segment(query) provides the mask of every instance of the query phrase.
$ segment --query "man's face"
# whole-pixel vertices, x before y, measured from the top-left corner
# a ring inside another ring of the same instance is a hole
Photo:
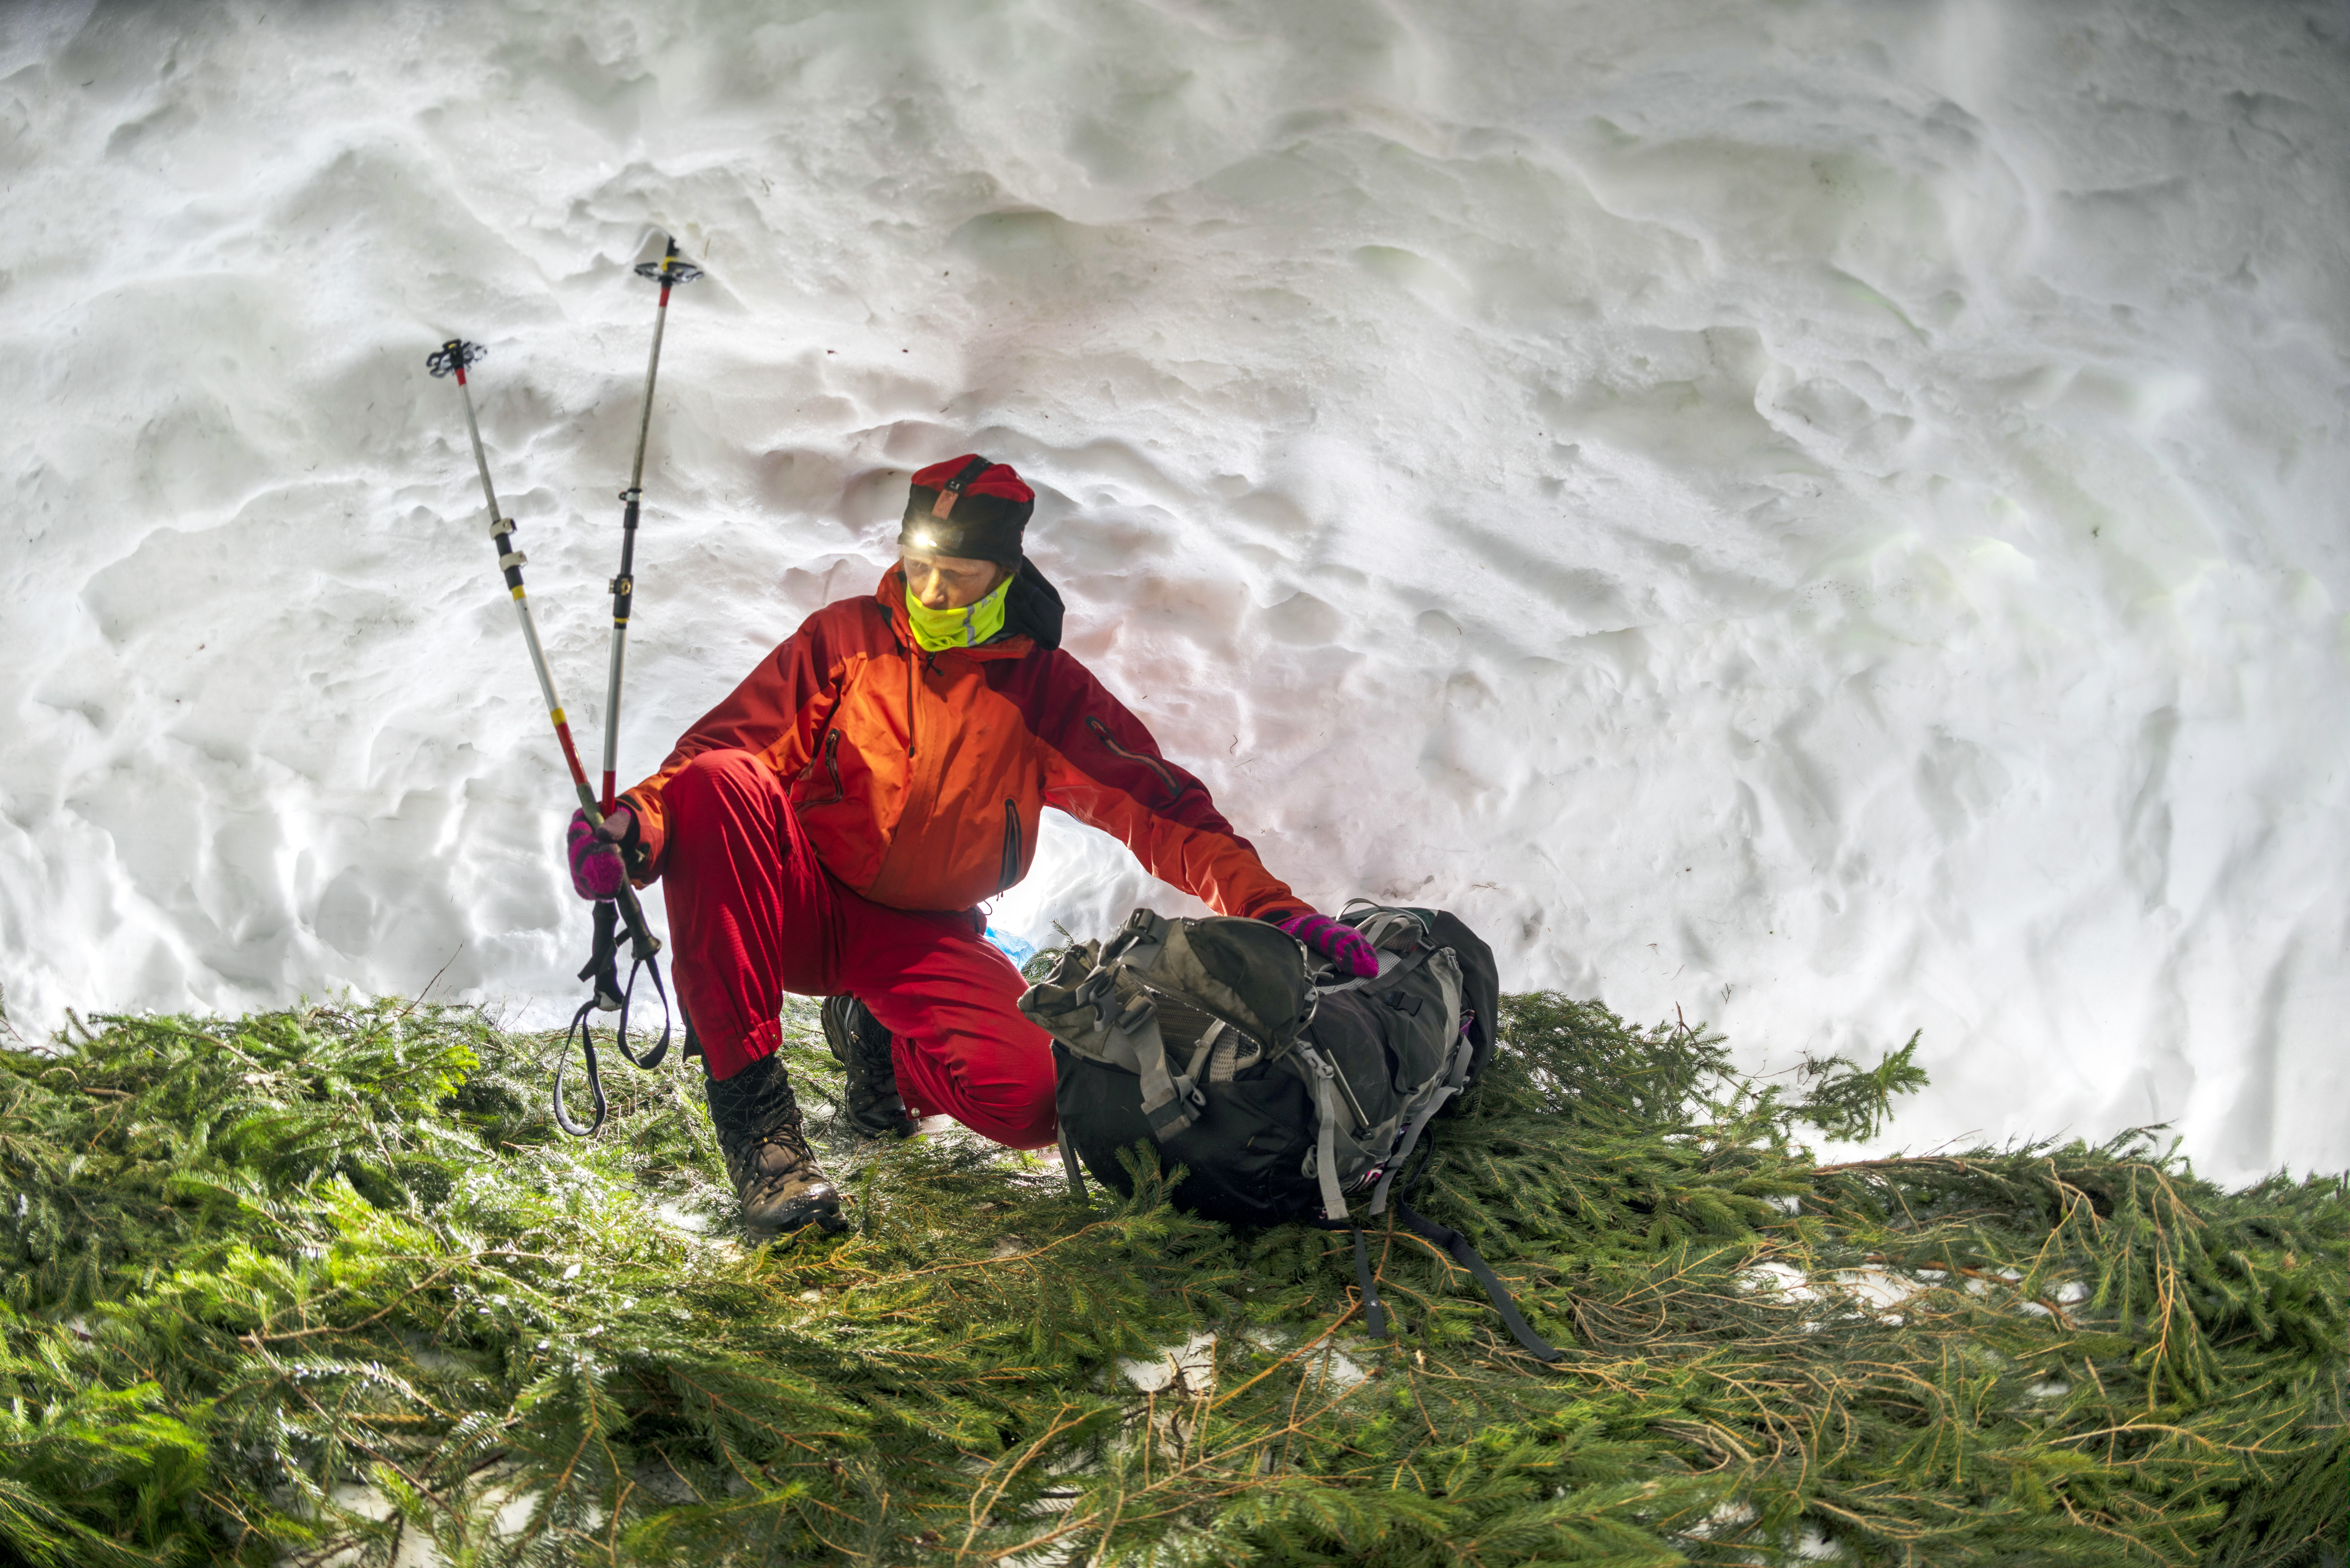
[[[901,562],[908,586],[916,600],[930,610],[967,608],[993,590],[1005,574],[1001,566],[990,561],[941,556],[907,548],[901,550]]]

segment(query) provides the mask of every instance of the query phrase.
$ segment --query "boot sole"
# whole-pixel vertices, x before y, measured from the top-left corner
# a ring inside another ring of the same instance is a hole
[[[848,1229],[848,1222],[839,1215],[837,1199],[829,1204],[813,1203],[801,1206],[774,1220],[760,1220],[745,1216],[742,1220],[745,1231],[755,1240],[771,1240],[805,1230],[813,1225],[828,1233],[838,1233]]]

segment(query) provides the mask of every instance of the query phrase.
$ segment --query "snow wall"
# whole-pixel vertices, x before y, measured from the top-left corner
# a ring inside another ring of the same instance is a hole
[[[2209,1174],[2350,1166],[2344,1061],[2350,478],[2350,14],[2337,4],[1550,4],[1034,0],[1015,4],[262,5],[15,5],[0,11],[0,336],[11,378],[0,659],[0,995],[27,1036],[76,1009],[243,1009],[352,988],[483,999],[534,1021],[571,1006],[586,927],[555,850],[571,800],[488,549],[454,385],[424,375],[425,353],[452,333],[484,341],[481,417],[564,693],[589,746],[601,735],[607,601],[653,304],[629,269],[671,229],[711,274],[674,305],[655,415],[621,772],[632,780],[810,609],[875,582],[910,468],[974,447],[1014,463],[1040,491],[1032,552],[1070,601],[1073,647],[1193,769],[1277,873],[1327,907],[1356,892],[1455,908],[1493,940],[1509,985],[1598,995],[1629,1016],[1717,1023],[1755,1066],[1894,1046],[1919,1029],[1935,1086],[1900,1121],[1906,1145],[2174,1123]],[[994,922],[1034,940],[1106,930],[1138,901],[1191,909],[1103,837],[1061,820]]]

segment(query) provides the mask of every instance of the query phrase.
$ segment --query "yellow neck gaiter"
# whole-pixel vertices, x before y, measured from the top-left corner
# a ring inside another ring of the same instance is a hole
[[[1003,631],[1006,621],[1006,598],[1013,578],[1008,577],[978,601],[964,608],[934,610],[922,606],[909,588],[906,594],[906,603],[916,641],[924,651],[934,652],[952,648],[976,647],[991,640]]]

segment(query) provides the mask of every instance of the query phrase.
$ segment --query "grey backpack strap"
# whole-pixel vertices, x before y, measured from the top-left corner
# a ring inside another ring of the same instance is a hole
[[[1191,1126],[1205,1108],[1205,1097],[1188,1074],[1178,1076],[1170,1073],[1155,1006],[1147,996],[1139,996],[1109,1025],[1113,1047],[1125,1046],[1139,1065],[1142,1094],[1141,1107],[1156,1140],[1163,1142]]]
[[[1349,1214],[1337,1180],[1335,1133],[1339,1112],[1334,1083],[1337,1073],[1333,1064],[1319,1052],[1301,1042],[1295,1051],[1311,1072],[1317,1117],[1315,1157],[1316,1171],[1324,1202],[1324,1219],[1331,1220],[1346,1220]]]
[[[1197,1044],[1185,1067],[1183,1077],[1195,1087],[1204,1080],[1203,1072],[1211,1059],[1216,1033],[1226,1026],[1217,1020]]]
[[[1448,1100],[1461,1092],[1460,1086],[1471,1049],[1465,1036],[1458,1038],[1444,1085],[1436,1091],[1409,1123],[1376,1186],[1368,1210],[1373,1216],[1386,1212],[1390,1186],[1431,1119]]]
[[[1378,954],[1380,968],[1374,976],[1350,979],[1343,982],[1316,988],[1318,993],[1324,995],[1367,987],[1400,976],[1423,963],[1435,950],[1431,946],[1424,945],[1399,955],[1389,950],[1380,950]]]
[[[1205,1108],[1205,1096],[1197,1088],[1194,1078],[1202,1053],[1196,1053],[1188,1071],[1180,1075],[1170,1074],[1154,1004],[1147,995],[1136,996],[1124,1012],[1108,1023],[1112,1052],[1123,1046],[1139,1066],[1142,1091],[1142,1109],[1155,1138],[1162,1143],[1193,1125]],[[1170,922],[1148,909],[1136,909],[1123,930],[1102,949],[1100,973],[1122,967],[1139,976],[1149,973],[1157,964],[1170,937]]]

